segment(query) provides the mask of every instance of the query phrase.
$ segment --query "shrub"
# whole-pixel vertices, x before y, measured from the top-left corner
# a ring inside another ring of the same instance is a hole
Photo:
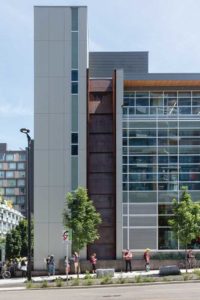
[[[92,285],[93,283],[93,282],[92,278],[87,278],[89,279],[85,279],[84,284],[87,285]]]
[[[88,272],[90,271],[86,271],[84,278],[84,279],[88,280],[86,279],[92,279],[94,277]]]
[[[135,275],[135,281],[134,279],[135,283],[141,283],[142,281],[142,276],[141,275],[137,275],[136,277]]]
[[[120,284],[124,284],[124,283],[128,282],[127,279],[122,276],[121,275],[118,279],[117,277],[116,283]]]
[[[42,280],[40,287],[43,288],[47,288],[48,287],[48,283],[45,279],[43,282]]]
[[[55,281],[56,287],[62,287],[63,286],[63,282],[62,278],[56,278]]]
[[[33,288],[33,283],[30,279],[30,281],[26,282],[26,288],[28,289]]]
[[[80,282],[79,278],[74,278],[71,283],[72,286],[79,286]]]
[[[103,278],[102,276],[101,283],[102,284],[111,284],[112,283],[112,279],[111,276],[104,276]]]
[[[198,269],[194,270],[193,273],[198,277],[196,278],[200,279],[200,270]]]
[[[191,279],[191,278],[190,274],[186,273],[184,274],[183,275],[183,280],[186,281],[190,279]]]
[[[149,277],[143,277],[143,282],[155,282],[155,278]]]

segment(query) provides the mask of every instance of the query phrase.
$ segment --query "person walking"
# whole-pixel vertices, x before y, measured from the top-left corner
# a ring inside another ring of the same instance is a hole
[[[145,267],[145,268],[147,272],[150,271],[150,249],[148,248],[146,248],[144,252]]]
[[[65,255],[65,261],[64,259],[65,267],[65,271],[66,275],[70,273],[70,264],[69,260]]]
[[[79,274],[80,272],[79,257],[78,253],[76,252],[74,252],[73,257],[74,266],[74,270],[75,274]]]
[[[131,273],[132,271],[132,266],[131,262],[133,255],[132,253],[128,248],[124,253],[123,257],[125,261],[125,271],[128,272],[128,268]]]
[[[93,253],[90,257],[90,262],[92,266],[92,273],[96,273],[96,266],[97,260],[96,253]]]
[[[50,276],[51,275],[55,275],[55,262],[54,255],[51,255],[49,261],[49,271],[48,275]]]

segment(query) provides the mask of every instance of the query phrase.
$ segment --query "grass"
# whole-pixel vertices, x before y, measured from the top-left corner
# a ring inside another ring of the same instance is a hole
[[[48,287],[48,283],[45,279],[43,282],[42,280],[40,287],[43,288],[47,288]]]
[[[100,282],[102,285],[105,284],[112,284],[113,283],[112,278],[111,276],[105,276],[103,277],[102,277]]]
[[[142,276],[141,275],[137,275],[136,277],[135,275],[135,279],[134,282],[137,283],[141,283],[142,281]]]
[[[55,282],[56,287],[62,287],[63,286],[63,282],[62,278],[57,278],[56,277]]]
[[[79,286],[80,282],[80,279],[78,278],[74,278],[73,280],[72,278],[71,285],[74,286]]]
[[[92,279],[93,279],[93,277],[90,273],[89,271],[86,271],[84,278],[85,280]]]
[[[115,283],[119,284],[123,284],[128,283],[128,282],[127,278],[123,277],[122,273],[120,276],[120,278],[119,276],[115,282]]]
[[[29,289],[34,287],[34,285],[32,281],[28,281],[26,284],[26,288]]]

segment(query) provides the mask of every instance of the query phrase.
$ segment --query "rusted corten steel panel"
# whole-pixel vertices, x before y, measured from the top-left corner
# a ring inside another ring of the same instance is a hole
[[[87,170],[91,173],[103,173],[107,172],[112,173],[113,171],[113,157],[111,153],[92,153],[90,154],[89,165],[89,170]]]
[[[95,80],[89,80],[88,89],[88,130],[87,134],[88,142],[88,150],[87,167],[88,189],[89,195],[93,201],[97,209],[101,213],[102,223],[99,228],[100,235],[100,239],[88,247],[88,257],[92,252],[96,252],[98,258],[107,259],[115,259],[116,246],[115,227],[116,203],[115,180],[116,182],[115,165],[115,147],[113,133],[115,126],[113,112],[113,91],[112,89],[113,85],[112,80]]]
[[[108,133],[112,133],[113,127],[112,129],[113,116],[110,114],[103,115],[105,114],[99,115],[95,114],[91,114],[90,116],[89,129],[89,133],[102,133],[106,134]]]
[[[91,193],[91,198],[92,198],[96,205],[96,208],[114,208],[115,206],[115,197],[113,195],[105,194],[100,195],[92,194]]]
[[[90,250],[89,253],[94,253],[94,252],[98,254],[99,252],[100,251],[101,251],[100,255],[96,256],[99,258],[101,258],[101,257],[106,260],[107,259],[111,259],[113,255],[113,248],[112,243],[105,244],[101,242],[101,245],[100,242],[99,242],[97,243],[96,243],[89,247]]]
[[[114,150],[114,146],[112,142],[112,134],[108,133],[109,134],[90,134],[90,138],[88,146],[89,147],[89,151],[92,152],[111,152]]]
[[[111,173],[107,173],[103,172],[105,173],[91,173],[89,174],[90,188],[90,192],[94,194],[94,193],[99,194],[112,194],[113,190],[112,191],[113,179],[113,174]]]
[[[112,92],[112,80],[108,79],[94,79],[89,81],[89,90],[90,94],[92,92],[110,92],[108,91]]]
[[[110,100],[109,102],[110,96],[111,98],[111,93],[100,93],[94,92],[96,93],[90,93],[90,100],[89,113],[92,114],[112,114],[112,104]]]
[[[101,226],[99,230],[100,238],[96,243],[100,245],[101,244],[114,244],[115,242],[115,228],[110,226]],[[103,247],[102,248],[103,250]]]

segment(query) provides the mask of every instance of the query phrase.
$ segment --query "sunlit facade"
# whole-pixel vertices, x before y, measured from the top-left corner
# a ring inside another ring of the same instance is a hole
[[[200,91],[194,90],[177,90],[171,89],[171,91],[162,90],[158,91],[124,91],[123,120],[123,238],[124,248],[139,249],[143,249],[145,245],[157,250],[178,249],[179,245],[173,238],[173,235],[168,224],[168,220],[172,214],[171,206],[173,198],[179,199],[183,187],[187,187],[194,201],[200,201],[200,158],[199,154],[200,140],[200,135],[199,131],[200,125]],[[199,248],[198,243],[194,244],[194,248]]]
[[[200,201],[200,133],[200,74],[163,74],[149,73],[148,52],[87,52],[87,6],[36,6],[34,13],[34,49],[35,55],[34,81],[35,93],[34,132],[35,138],[34,155],[34,266],[37,270],[43,267],[43,259],[50,253],[55,254],[56,264],[64,257],[66,251],[62,239],[63,224],[62,215],[67,192],[73,191],[79,186],[87,187],[89,196],[103,219],[99,229],[100,238],[81,252],[81,258],[89,258],[90,254],[96,252],[99,259],[121,259],[123,249],[129,248],[136,252],[142,252],[147,246],[154,251],[177,251],[180,247],[168,225],[168,220],[172,213],[172,198],[180,199],[182,186],[187,187],[194,201]],[[192,247],[198,248],[198,241],[193,241]]]

